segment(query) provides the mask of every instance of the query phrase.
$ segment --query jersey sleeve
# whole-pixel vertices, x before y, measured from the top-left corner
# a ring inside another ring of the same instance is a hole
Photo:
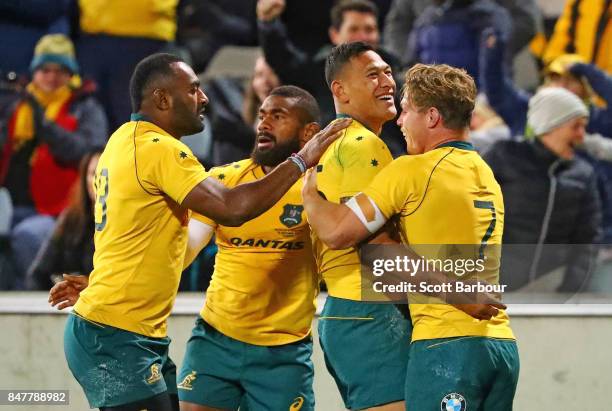
[[[186,145],[175,139],[166,137],[144,142],[138,149],[136,157],[138,171],[143,182],[143,188],[148,191],[153,190],[164,193],[181,205],[186,196],[195,186],[208,177],[208,173]]]
[[[374,178],[367,188],[363,191],[369,198],[373,200],[386,218],[388,219],[397,214],[411,208],[417,201],[419,197],[418,188],[415,179],[410,172],[412,166],[407,157],[403,157],[394,160],[378,174]]]
[[[228,165],[224,166],[220,166],[212,168],[208,171],[208,176],[215,178],[221,183],[228,187],[228,188],[232,188],[235,184],[233,173],[233,168]],[[195,219],[214,228],[215,228],[219,225],[215,221],[203,215],[194,212],[192,216]]]
[[[393,160],[391,153],[383,141],[375,137],[374,136],[347,136],[340,146],[338,147],[337,158],[343,170],[342,179],[339,185],[340,189],[340,198],[353,196],[367,186],[378,173]]]

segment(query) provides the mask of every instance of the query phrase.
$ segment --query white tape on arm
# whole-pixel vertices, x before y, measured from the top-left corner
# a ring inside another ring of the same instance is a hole
[[[185,268],[192,263],[199,253],[209,242],[214,232],[214,228],[194,218],[191,218],[188,227],[188,237],[187,246],[183,268]]]
[[[370,233],[374,233],[380,229],[385,224],[386,219],[375,202],[366,195],[362,193],[359,193],[344,204],[351,209],[353,213],[357,216]]]

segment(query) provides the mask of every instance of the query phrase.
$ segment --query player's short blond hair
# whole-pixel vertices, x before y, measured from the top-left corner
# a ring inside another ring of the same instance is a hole
[[[465,70],[442,64],[416,64],[406,72],[403,94],[415,107],[419,112],[434,106],[441,114],[445,127],[456,130],[465,128],[469,126],[472,113],[474,109],[477,90],[474,80]]]

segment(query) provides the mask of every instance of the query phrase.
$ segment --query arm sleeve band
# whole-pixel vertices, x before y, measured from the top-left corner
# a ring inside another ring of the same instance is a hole
[[[380,229],[385,223],[386,219],[375,202],[366,195],[362,193],[359,193],[344,204],[351,209],[351,211],[355,214],[370,233],[374,233]]]
[[[185,268],[190,265],[200,252],[209,242],[214,232],[214,228],[207,224],[191,217],[188,227],[188,239],[186,253],[183,266]]]

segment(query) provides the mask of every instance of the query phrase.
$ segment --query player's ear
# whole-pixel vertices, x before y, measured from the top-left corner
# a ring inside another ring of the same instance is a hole
[[[427,111],[426,117],[427,123],[427,127],[430,128],[434,128],[441,122],[442,118],[441,114],[438,110],[438,109],[434,107],[430,107]]]
[[[299,139],[300,143],[300,147],[304,147],[302,146],[311,139],[315,134],[319,132],[321,128],[319,124],[315,122],[311,122],[304,126],[300,134],[300,138]]]
[[[162,111],[165,111],[171,108],[172,104],[172,98],[166,89],[158,88],[153,91],[153,100],[157,108]]]
[[[333,80],[331,84],[331,90],[334,97],[340,102],[345,104],[348,103],[349,99],[347,93],[346,95],[345,89],[341,81],[337,80]]]
[[[333,26],[328,29],[328,33],[330,40],[333,45],[338,45],[340,42],[338,29],[337,31]]]

